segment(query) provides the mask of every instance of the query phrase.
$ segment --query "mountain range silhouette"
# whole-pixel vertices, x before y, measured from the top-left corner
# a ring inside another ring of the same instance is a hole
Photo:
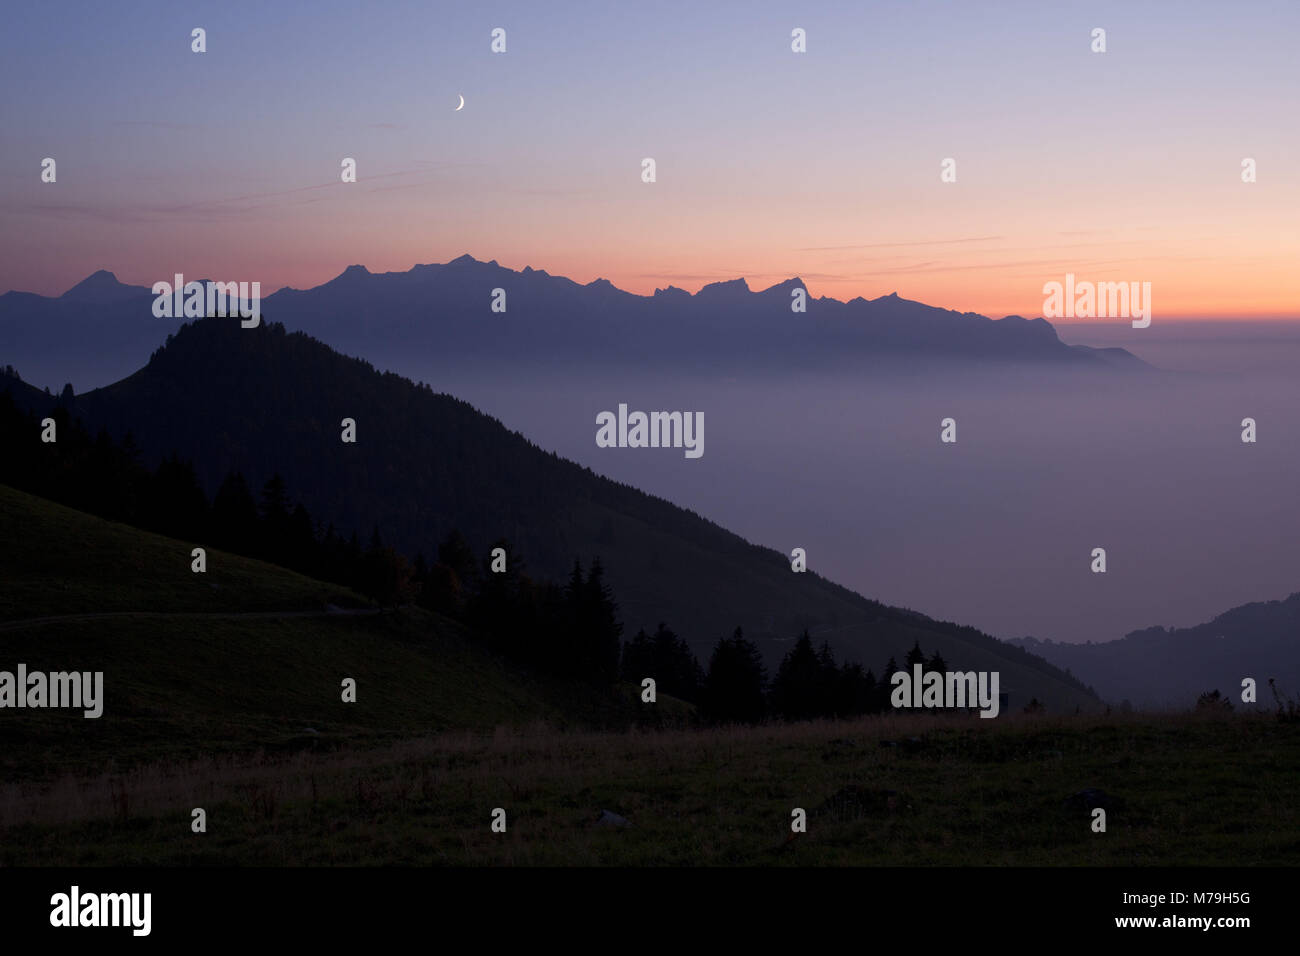
[[[594,362],[643,368],[655,364],[741,372],[796,367],[871,367],[873,362],[1048,363],[1086,368],[1142,368],[1143,363],[1123,349],[1099,349],[1063,344],[1047,319],[1016,316],[995,319],[933,307],[891,294],[874,299],[813,297],[801,279],[792,278],[757,292],[742,278],[711,283],[692,294],[670,285],[647,296],[624,292],[604,278],[584,284],[529,267],[518,271],[463,255],[444,264],[417,265],[405,272],[375,273],[353,264],[333,279],[309,290],[283,288],[262,298],[262,315],[292,330],[302,330],[333,347],[377,361],[416,354],[438,363],[569,367]],[[17,367],[27,381],[56,388],[70,381],[79,389],[107,384],[137,369],[182,320],[154,318],[150,288],[121,284],[111,272],[99,270],[55,299],[19,291],[0,295],[0,360]],[[804,290],[806,312],[792,311],[795,290]],[[505,311],[492,311],[495,290],[503,290]],[[255,281],[250,276],[220,277],[221,281]]]

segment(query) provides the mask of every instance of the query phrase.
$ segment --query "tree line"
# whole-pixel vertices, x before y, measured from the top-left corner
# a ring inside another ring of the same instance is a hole
[[[770,681],[759,649],[738,626],[730,638],[721,638],[710,653],[707,669],[702,667],[685,642],[661,622],[653,636],[642,630],[622,649],[622,679],[633,683],[652,677],[659,691],[695,704],[703,720],[713,723],[752,723],[767,719],[793,721],[823,718],[843,718],[890,711],[891,677],[900,670],[909,671],[918,663],[928,671],[946,672],[948,664],[937,651],[927,658],[917,641],[900,667],[891,655],[878,678],[873,670],[854,662],[837,663],[828,642],[816,647],[806,629],[782,660]]]

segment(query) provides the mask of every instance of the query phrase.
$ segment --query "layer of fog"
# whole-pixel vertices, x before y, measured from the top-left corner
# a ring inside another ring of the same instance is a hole
[[[1114,375],[1063,371],[1059,368],[885,369],[714,377],[670,369],[537,371],[517,368],[440,368],[431,356],[376,357],[379,364],[463,398],[548,449],[701,514],[753,541],[783,550],[806,548],[811,568],[870,597],[1009,637],[1029,635],[1061,641],[1110,640],[1147,625],[1193,626],[1244,602],[1282,598],[1300,588],[1300,509],[1294,506],[1300,463],[1300,326],[1279,326],[1222,339],[1205,325],[1181,337],[1165,329],[1140,341],[1132,330],[1073,326],[1061,334],[1070,343],[1127,346],[1144,360],[1180,372]],[[624,403],[631,409],[704,412],[704,457],[688,460],[680,449],[596,447],[596,415]],[[940,443],[940,420],[955,418],[958,442]],[[1258,422],[1258,443],[1241,442],[1242,418]],[[1092,549],[1106,549],[1108,572],[1091,573]]]

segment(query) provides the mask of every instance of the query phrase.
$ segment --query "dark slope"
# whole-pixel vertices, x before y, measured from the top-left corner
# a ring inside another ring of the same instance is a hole
[[[31,385],[21,378],[18,370],[11,367],[0,367],[0,394],[8,392],[18,405],[43,416],[49,413],[58,403],[58,397]]]
[[[207,575],[190,573],[190,544],[111,522],[0,485],[0,578],[7,586],[0,600],[0,670],[24,663],[32,670],[103,670],[104,714],[94,721],[61,710],[9,712],[0,724],[0,781],[122,767],[145,761],[209,759],[222,751],[287,751],[393,739],[453,728],[483,728],[569,718],[562,695],[572,689],[521,676],[481,649],[475,637],[445,617],[413,608],[361,616],[326,613],[326,606],[348,596],[344,590],[266,563],[212,550]],[[357,703],[342,704],[339,688],[344,675],[358,680]],[[89,611],[113,616],[78,620]]]
[[[258,483],[278,471],[317,518],[368,535],[372,527],[405,552],[431,554],[450,528],[459,528],[484,554],[494,539],[505,536],[519,549],[533,571],[556,580],[565,579],[575,557],[601,556],[623,610],[628,635],[667,620],[703,658],[715,641],[741,624],[774,664],[798,630],[806,626],[843,656],[877,668],[892,654],[900,659],[915,640],[958,667],[999,670],[1014,705],[1035,696],[1061,708],[1096,703],[1080,686],[1035,657],[980,633],[870,601],[811,573],[793,574],[784,555],[746,542],[705,519],[541,450],[467,404],[335,352],[310,338],[273,325],[246,331],[234,320],[208,319],[185,326],[135,376],[78,398],[74,409],[93,429],[102,424],[121,434],[129,428],[145,453],[155,459],[175,450],[194,461],[210,492],[229,470],[238,469]],[[356,419],[358,443],[340,442],[340,421]]]

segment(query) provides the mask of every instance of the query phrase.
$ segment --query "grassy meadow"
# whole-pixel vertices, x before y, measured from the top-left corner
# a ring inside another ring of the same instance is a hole
[[[70,710],[0,710],[0,865],[1184,865],[1273,865],[1300,862],[1300,723],[1232,713],[951,716],[890,714],[847,721],[697,729],[688,706],[667,698],[643,705],[631,686],[607,694],[523,675],[479,647],[455,621],[415,608],[339,616],[329,606],[364,607],[359,596],[263,563],[209,551],[207,576],[189,572],[189,545],[96,519],[0,486],[0,669],[104,671],[104,716],[90,721]],[[1093,833],[1087,808],[1068,809],[1066,799],[1088,787],[1108,793],[1107,832]],[[793,809],[807,811],[807,833],[791,833]],[[191,809],[206,810],[207,832],[191,831]],[[630,826],[598,825],[602,809],[626,818]],[[356,702],[341,701],[341,680],[357,680]],[[492,810],[506,810],[507,832],[491,832]]]
[[[1300,728],[1271,718],[1188,715],[1165,716],[953,718],[914,716],[743,728],[605,733],[559,732],[545,725],[483,733],[453,732],[371,746],[277,754],[266,751],[140,766],[130,771],[0,785],[0,862],[5,864],[514,865],[1277,865],[1300,861]],[[1065,798],[1086,787],[1102,788],[1115,800],[1105,833],[1092,833],[1088,811],[1066,809]],[[791,835],[791,810],[807,810],[807,834]],[[208,811],[207,833],[190,832],[192,807]],[[491,833],[490,814],[498,806],[507,811],[507,832]],[[601,809],[626,817],[628,827],[597,825]]]

